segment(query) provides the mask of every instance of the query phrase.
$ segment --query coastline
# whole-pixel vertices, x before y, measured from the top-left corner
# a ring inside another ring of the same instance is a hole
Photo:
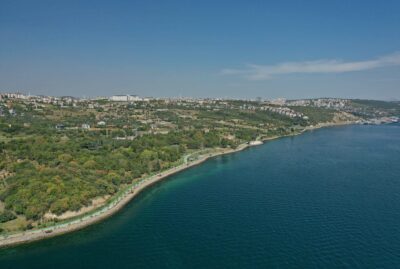
[[[143,181],[137,186],[132,186],[127,194],[103,209],[88,216],[83,217],[64,224],[38,229],[21,232],[9,235],[0,239],[0,248],[9,247],[17,245],[54,237],[82,229],[105,219],[113,215],[121,209],[142,191],[148,187],[170,176],[187,169],[198,165],[213,157],[238,152],[250,147],[258,145],[251,145],[246,143],[240,145],[235,149],[222,149],[215,152],[204,154],[194,161],[186,162],[177,166],[151,176]],[[329,127],[354,124],[356,122],[342,122],[336,123],[321,124],[317,126],[307,127],[298,133],[261,139],[261,141],[268,141],[289,136],[299,135],[305,132],[325,127]]]
[[[104,211],[97,214],[96,213],[89,217],[74,221],[57,228],[51,227],[17,233],[9,235],[7,237],[0,239],[0,248],[8,247],[40,240],[57,236],[79,230],[96,223],[109,217],[116,213],[141,192],[148,187],[166,178],[191,167],[197,166],[210,158],[240,151],[248,147],[248,144],[241,144],[235,149],[226,149],[216,152],[210,153],[203,155],[198,159],[191,162],[187,162],[156,174],[147,179],[137,187],[133,188],[126,196],[114,203],[111,207]],[[45,232],[50,231],[52,232]]]

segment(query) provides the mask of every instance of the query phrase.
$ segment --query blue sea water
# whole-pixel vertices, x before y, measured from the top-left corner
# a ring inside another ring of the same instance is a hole
[[[309,132],[299,136],[283,138],[241,152],[212,159],[203,164],[173,176],[145,191],[116,215],[102,222],[77,232],[30,244],[0,250],[0,269],[37,268],[252,268],[400,268],[400,125],[384,125],[379,126],[351,126],[330,128]]]

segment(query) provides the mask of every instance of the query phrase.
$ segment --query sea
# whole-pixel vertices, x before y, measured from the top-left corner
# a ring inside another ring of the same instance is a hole
[[[400,124],[374,126],[366,125],[356,125],[326,128],[307,132],[301,135],[273,140],[237,153],[213,158],[200,165],[171,176],[144,191],[119,212],[106,220],[78,231],[53,238],[0,250],[0,269],[39,268],[216,268],[400,268]]]

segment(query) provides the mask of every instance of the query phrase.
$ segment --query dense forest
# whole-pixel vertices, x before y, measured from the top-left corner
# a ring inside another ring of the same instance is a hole
[[[208,147],[220,147],[227,146],[220,137],[218,132],[187,131],[164,134],[142,136],[132,141],[116,141],[99,137],[90,133],[82,132],[83,133],[45,136],[35,136],[24,139],[13,139],[6,143],[1,143],[1,157],[0,167],[13,175],[4,180],[0,198],[4,202],[5,208],[25,216],[29,219],[36,220],[40,219],[46,212],[50,211],[56,214],[60,214],[68,210],[77,210],[90,204],[92,199],[99,196],[114,194],[121,185],[130,183],[143,175],[162,170],[172,166],[180,159],[187,150]]]

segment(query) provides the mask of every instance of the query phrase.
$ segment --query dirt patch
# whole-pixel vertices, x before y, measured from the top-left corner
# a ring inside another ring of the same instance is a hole
[[[110,196],[108,194],[107,196],[99,197],[92,200],[92,205],[86,207],[82,207],[79,211],[68,211],[60,215],[57,215],[50,212],[46,213],[44,216],[45,219],[55,219],[62,220],[77,216],[86,213],[103,205],[107,200]]]

